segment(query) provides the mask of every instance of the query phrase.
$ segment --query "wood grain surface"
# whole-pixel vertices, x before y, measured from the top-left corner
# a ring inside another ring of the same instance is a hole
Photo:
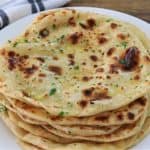
[[[69,6],[89,6],[94,7],[105,8],[109,9],[118,10],[137,17],[142,19],[150,23],[150,0],[73,0],[68,4],[66,5]]]

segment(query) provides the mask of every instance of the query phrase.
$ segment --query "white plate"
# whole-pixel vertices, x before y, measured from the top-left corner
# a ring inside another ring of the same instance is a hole
[[[123,13],[111,10],[103,9],[99,8],[85,7],[71,7],[82,11],[87,11],[94,12],[111,16],[112,17],[134,24],[138,27],[144,32],[146,33],[149,38],[150,36],[150,24],[149,24],[146,22],[137,18]],[[29,24],[30,24],[37,14],[35,15],[31,15],[21,19],[18,21],[8,26],[2,30],[0,32],[0,44],[2,44],[11,39],[14,38],[25,30]],[[15,139],[8,129],[5,126],[2,122],[1,120],[0,122],[0,150],[20,150],[19,146],[16,144]],[[133,148],[131,149],[134,150],[149,150],[150,148],[150,135],[143,140],[143,141]]]
[[[3,5],[8,4],[8,2],[12,1],[10,0],[0,0],[0,7],[5,6]]]

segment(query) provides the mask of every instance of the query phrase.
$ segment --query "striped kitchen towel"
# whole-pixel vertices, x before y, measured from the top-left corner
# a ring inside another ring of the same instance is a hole
[[[56,8],[64,5],[70,1],[71,0],[7,0],[6,3],[2,4],[0,7],[0,29],[4,28],[4,27],[13,22],[21,18],[30,14],[45,10],[53,8]]]

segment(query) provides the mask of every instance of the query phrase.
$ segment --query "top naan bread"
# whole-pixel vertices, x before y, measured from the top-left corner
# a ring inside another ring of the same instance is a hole
[[[26,30],[24,34],[13,41],[11,41],[0,50],[0,75],[1,83],[0,92],[8,96],[15,98],[22,99],[37,106],[41,106],[53,115],[68,116],[88,116],[111,110],[116,109],[127,104],[144,95],[148,92],[150,83],[150,53],[148,40],[143,34],[143,33],[131,25],[111,18],[107,16],[103,16],[98,14],[85,13],[73,10],[65,9],[43,13],[35,19],[32,25]]]

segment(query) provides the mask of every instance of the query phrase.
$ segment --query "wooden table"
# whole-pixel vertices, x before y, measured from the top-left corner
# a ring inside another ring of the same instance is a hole
[[[150,0],[73,0],[66,6],[89,6],[94,7],[105,8],[109,9],[118,10],[137,17],[142,19],[150,23]]]

